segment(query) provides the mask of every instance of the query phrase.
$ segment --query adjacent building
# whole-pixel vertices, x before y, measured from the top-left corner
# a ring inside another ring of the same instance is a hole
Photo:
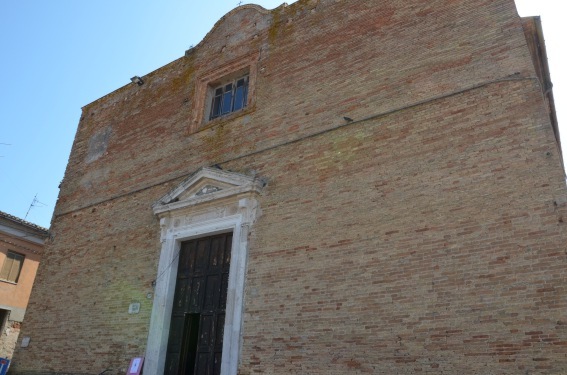
[[[18,337],[38,267],[43,253],[44,243],[48,235],[48,230],[39,226],[0,211],[0,334],[0,358],[6,358],[11,359]]]
[[[22,335],[30,340],[18,347],[13,363],[13,374],[65,374],[124,373],[132,358],[143,357],[145,375],[168,374],[557,374],[567,369],[567,190],[540,19],[519,17],[513,0],[302,0],[270,11],[254,5],[239,6],[219,20],[202,42],[183,56],[84,107],[54,215],[50,240],[31,298]]]

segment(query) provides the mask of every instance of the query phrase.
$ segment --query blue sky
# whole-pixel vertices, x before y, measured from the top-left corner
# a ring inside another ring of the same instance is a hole
[[[222,16],[238,5],[238,1],[154,0],[100,0],[96,1],[76,0],[1,0],[0,5],[0,70],[2,74],[0,100],[0,210],[24,219],[36,194],[38,202],[32,207],[26,220],[48,228],[58,193],[58,186],[63,176],[81,111],[81,107],[128,83],[133,75],[144,75],[182,56],[187,49],[197,44]],[[567,64],[564,46],[560,36],[567,34],[562,10],[564,6],[557,0],[517,0],[520,15],[541,15],[546,39],[556,102],[564,147],[567,148],[567,119],[563,112],[567,103],[567,79],[562,71]],[[281,0],[259,0],[254,2],[270,10],[281,4]]]

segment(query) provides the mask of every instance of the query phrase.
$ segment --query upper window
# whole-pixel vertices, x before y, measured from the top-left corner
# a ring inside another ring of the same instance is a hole
[[[0,272],[0,279],[3,280],[15,283],[17,283],[23,263],[25,256],[14,252],[8,251],[4,263]]]
[[[190,133],[197,131],[204,125],[210,122],[215,123],[226,118],[234,118],[239,114],[250,113],[255,106],[255,87],[257,75],[257,66],[259,55],[255,53],[246,56],[242,56],[232,61],[207,72],[200,73],[196,81],[194,99],[192,103],[192,116]]]
[[[226,82],[219,86],[213,88],[212,91],[209,120],[210,120],[241,110],[247,106],[249,76],[248,75]]]

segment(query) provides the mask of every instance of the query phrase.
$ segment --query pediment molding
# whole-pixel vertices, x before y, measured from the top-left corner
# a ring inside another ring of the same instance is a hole
[[[203,167],[186,179],[170,192],[159,199],[152,207],[155,214],[158,215],[168,212],[208,202],[251,192],[260,193],[265,184],[261,179],[234,172],[226,171],[215,168],[207,167]]]

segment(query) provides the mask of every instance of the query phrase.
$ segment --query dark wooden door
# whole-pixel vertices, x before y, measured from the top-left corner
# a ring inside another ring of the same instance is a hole
[[[232,232],[189,241],[182,243],[179,258],[179,263],[171,321],[165,371],[165,375],[220,375],[226,303],[232,239]]]

